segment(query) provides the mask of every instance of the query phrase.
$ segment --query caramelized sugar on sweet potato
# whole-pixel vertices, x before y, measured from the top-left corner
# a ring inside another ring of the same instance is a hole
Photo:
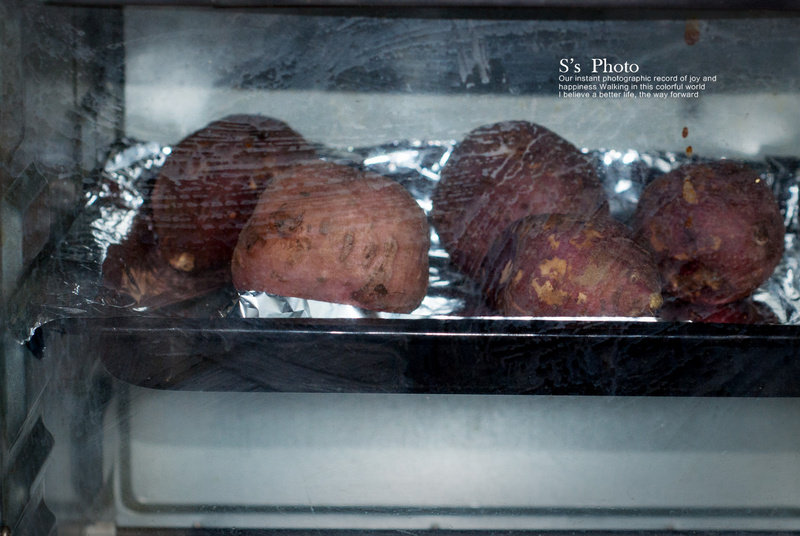
[[[470,132],[456,148],[442,171],[440,181],[433,197],[432,221],[444,247],[449,253],[454,264],[467,275],[476,276],[492,242],[515,220],[534,214],[563,213],[587,216],[596,212],[608,214],[608,206],[604,191],[590,160],[568,141],[542,126],[523,121],[508,121],[480,127]]]
[[[770,189],[754,171],[745,165],[728,161],[687,164],[652,181],[643,192],[635,213],[633,225],[637,240],[652,250],[664,280],[664,292],[686,301],[713,305],[732,302],[748,296],[769,278],[782,256],[785,230],[779,207]]]
[[[161,252],[173,268],[187,272],[196,272],[228,266],[240,231],[250,216],[263,189],[278,170],[297,161],[315,157],[315,151],[301,136],[280,120],[256,115],[232,115],[211,123],[175,145],[157,178],[152,197],[153,218]]]
[[[355,305],[370,310],[407,313],[419,306],[427,290],[428,272],[429,229],[424,212],[406,190],[398,183],[383,176],[328,162],[300,164],[277,175],[264,191],[254,212],[240,236],[233,255],[232,270],[234,285],[241,290],[265,291],[273,294]]]
[[[597,217],[586,220],[570,215],[536,215],[517,220],[493,245],[486,259],[484,283],[488,300],[502,314],[508,316],[644,316],[654,314],[661,305],[660,280],[656,267],[648,251],[634,242],[626,227],[608,217]]]

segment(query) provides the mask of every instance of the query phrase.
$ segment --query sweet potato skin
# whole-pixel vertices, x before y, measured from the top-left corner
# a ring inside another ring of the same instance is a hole
[[[662,275],[665,293],[689,302],[712,305],[734,302],[748,296],[769,278],[783,254],[785,229],[778,204],[771,191],[755,172],[743,164],[727,161],[687,164],[654,180],[643,190],[633,221],[636,240],[652,249]]]
[[[608,217],[597,217],[586,220],[570,215],[538,215],[524,218],[511,225],[499,240],[494,243],[486,259],[485,272],[485,288],[488,301],[504,316],[651,316],[661,306],[660,279],[656,267],[648,251],[634,242],[626,227]]]
[[[429,229],[425,214],[408,192],[398,183],[376,174],[333,163],[320,162],[296,166],[276,176],[264,191],[252,216],[241,233],[233,255],[232,266],[233,283],[237,289],[263,291],[280,295],[354,305],[370,310],[407,313],[417,308],[426,294],[428,278]]]
[[[602,186],[589,159],[568,141],[544,127],[525,121],[508,121],[480,127],[472,131],[458,144],[442,171],[440,179],[432,199],[431,219],[443,246],[450,254],[452,262],[467,275],[476,276],[492,242],[515,220],[534,214],[563,213],[590,215],[596,212],[608,214],[608,204]]]
[[[257,115],[232,115],[211,123],[176,144],[157,177],[152,196],[153,219],[162,255],[174,269],[193,273],[228,266],[240,231],[250,216],[261,193],[276,171],[295,162],[315,157],[315,150],[296,132],[279,120]]]

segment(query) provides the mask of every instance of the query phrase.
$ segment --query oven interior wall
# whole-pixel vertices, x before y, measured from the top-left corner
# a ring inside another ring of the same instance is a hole
[[[544,125],[582,148],[682,152],[691,144],[695,154],[707,157],[751,157],[793,155],[800,137],[800,110],[795,106],[800,83],[795,18],[763,14],[746,18],[711,13],[694,22],[686,12],[617,11],[606,14],[589,11],[598,18],[583,18],[573,10],[564,20],[546,11],[480,11],[468,18],[414,17],[412,12],[390,13],[302,14],[279,11],[130,9],[126,10],[125,132],[141,139],[171,144],[222,115],[245,112],[261,113],[283,119],[312,141],[335,147],[368,146],[400,140],[458,140],[474,127],[498,121],[524,119]],[[610,64],[636,64],[640,74],[667,76],[689,74],[714,78],[698,98],[560,98],[559,77],[576,74],[573,59],[582,66],[579,75],[592,75],[592,59],[604,59]],[[686,41],[687,25],[696,24],[698,39]],[[562,59],[572,69],[563,74]]]
[[[45,500],[44,469],[50,464],[52,445],[69,443],[72,438],[52,435],[43,418],[43,401],[53,388],[45,362],[54,358],[43,359],[36,339],[24,346],[8,329],[27,297],[21,284],[70,225],[82,194],[83,176],[100,162],[112,141],[121,135],[124,120],[122,82],[125,52],[119,45],[123,29],[121,9],[53,8],[42,3],[11,0],[0,2],[0,209],[0,431],[0,460],[3,464],[0,491],[0,526],[19,536],[51,534],[56,522]]]

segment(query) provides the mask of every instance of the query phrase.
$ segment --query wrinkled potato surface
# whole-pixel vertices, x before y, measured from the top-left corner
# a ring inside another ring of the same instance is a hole
[[[173,149],[156,180],[152,196],[153,219],[161,253],[173,268],[187,272],[198,272],[228,265],[240,231],[251,214],[263,189],[278,169],[301,160],[315,157],[315,151],[301,136],[280,120],[256,115],[232,115],[211,123],[178,143]]]
[[[241,233],[233,255],[232,268],[233,282],[237,289],[261,291],[281,295],[354,305],[371,310],[407,313],[418,307],[427,290],[428,270],[429,229],[424,213],[413,198],[400,184],[379,175],[332,163],[319,162],[296,166],[276,176],[264,191],[252,216]]]
[[[442,171],[440,180],[433,197],[432,222],[444,247],[449,253],[454,264],[467,275],[476,276],[492,242],[514,221],[529,215],[551,213],[568,213],[588,216],[596,212],[608,213],[608,206],[602,186],[589,159],[568,141],[542,126],[523,121],[508,121],[480,127],[470,132],[455,149]]]
[[[570,215],[540,215],[526,217],[514,223],[492,247],[487,257],[485,283],[488,301],[504,316],[645,316],[654,314],[662,304],[660,290],[661,284],[657,269],[648,251],[634,242],[626,227],[608,217],[598,217],[586,220]]]
[[[785,230],[779,207],[770,189],[753,170],[742,164],[726,161],[710,163],[687,164],[652,181],[643,192],[635,213],[633,225],[637,240],[653,251],[665,284],[664,292],[686,301],[711,305],[733,302],[748,296],[769,278],[782,256]]]

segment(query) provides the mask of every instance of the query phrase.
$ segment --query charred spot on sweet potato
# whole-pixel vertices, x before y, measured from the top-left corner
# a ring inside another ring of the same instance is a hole
[[[354,237],[352,233],[345,233],[340,248],[338,258],[339,262],[345,262],[352,252],[354,244]],[[320,233],[324,235],[328,233],[326,233]]]
[[[276,232],[282,236],[287,236],[294,233],[303,223],[303,213],[295,214],[294,215],[284,210],[278,210],[268,215],[270,229]]]

